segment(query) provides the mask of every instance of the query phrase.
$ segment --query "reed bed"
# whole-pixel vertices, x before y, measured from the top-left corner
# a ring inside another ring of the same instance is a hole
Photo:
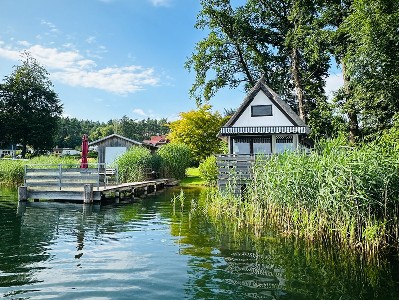
[[[29,160],[18,160],[4,159],[0,159],[0,183],[6,185],[17,185],[23,183],[24,169],[25,164],[55,164],[53,165],[62,164],[74,164],[79,165],[79,160],[75,158],[71,157],[42,156],[38,156]]]
[[[370,253],[376,253],[388,246],[398,247],[399,235],[399,150],[397,145],[383,138],[377,141],[355,147],[349,147],[343,138],[321,142],[311,154],[289,152],[266,159],[259,157],[254,167],[254,179],[249,185],[244,199],[228,193],[221,193],[215,190],[208,194],[205,209],[215,216],[220,216],[243,226],[251,226],[259,232],[266,226],[276,226],[283,234],[300,236],[312,240],[337,241],[341,244]]]

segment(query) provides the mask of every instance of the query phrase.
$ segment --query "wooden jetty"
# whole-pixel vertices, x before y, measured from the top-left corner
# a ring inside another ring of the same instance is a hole
[[[18,188],[18,195],[19,201],[27,201],[28,199],[39,200],[80,201],[84,203],[89,203],[98,202],[110,197],[114,197],[119,198],[125,195],[132,197],[142,194],[146,195],[164,188],[168,183],[169,179],[157,179],[139,182],[132,182],[119,184],[117,180],[118,176],[118,169],[107,169],[104,164],[90,164],[88,168],[82,169],[74,165],[61,165],[25,165],[24,185]]]

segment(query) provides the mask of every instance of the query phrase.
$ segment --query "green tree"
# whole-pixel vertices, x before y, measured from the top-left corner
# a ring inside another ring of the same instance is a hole
[[[80,120],[73,118],[66,117],[60,119],[58,123],[58,130],[54,141],[54,145],[59,147],[66,148],[77,148],[81,146],[82,136],[84,134],[88,134],[91,139],[92,136],[96,131],[99,127],[104,125],[97,121],[84,120]]]
[[[54,137],[57,131],[57,127],[58,121],[62,113],[62,105],[57,95],[53,89],[53,85],[49,78],[49,74],[44,67],[39,64],[29,53],[25,52],[23,55],[22,65],[14,67],[14,70],[10,76],[6,76],[4,82],[1,86],[0,95],[0,119],[8,124],[6,129],[0,133],[0,139],[6,139],[13,143],[19,143],[23,146],[22,155],[24,157],[27,150],[27,144],[38,150],[49,149],[53,146]]]
[[[399,111],[399,76],[398,72],[399,66],[399,36],[398,32],[399,24],[399,2],[395,0],[354,0],[351,8],[351,12],[341,26],[350,40],[346,55],[343,59],[346,65],[347,76],[351,78],[351,92],[352,102],[356,103],[359,111],[359,120],[363,135],[372,134],[378,134],[385,129],[390,128]]]
[[[230,0],[201,0],[202,9],[199,14],[196,27],[200,29],[209,29],[209,35],[195,46],[195,51],[186,63],[186,67],[196,72],[196,79],[189,93],[200,103],[213,97],[218,90],[224,87],[236,88],[243,83],[246,90],[252,88],[259,77],[264,74],[267,81],[298,114],[305,122],[316,115],[319,101],[322,107],[326,106],[327,100],[324,94],[325,79],[328,74],[329,62],[328,44],[320,17],[323,1],[309,0],[248,0],[244,6],[233,7]]]
[[[220,153],[222,147],[223,141],[218,138],[217,135],[220,129],[227,121],[228,117],[222,117],[219,112],[212,113],[210,104],[200,106],[197,110],[192,110],[188,112],[184,112],[180,113],[180,119],[169,124],[171,132],[168,136],[172,143],[179,143],[186,144],[191,150],[195,161],[200,162],[211,154]]]

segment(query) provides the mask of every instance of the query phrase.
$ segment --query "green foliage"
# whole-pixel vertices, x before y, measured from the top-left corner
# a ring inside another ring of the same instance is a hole
[[[200,0],[201,10],[198,14],[196,28],[210,32],[205,38],[196,44],[193,54],[186,63],[186,68],[195,72],[196,77],[189,94],[200,104],[211,99],[221,89],[242,87],[247,91],[254,86],[256,80],[263,75],[268,83],[299,115],[312,129],[312,138],[336,137],[336,132],[345,130],[353,143],[368,135],[375,137],[383,130],[392,126],[392,121],[399,108],[399,77],[397,71],[399,67],[399,36],[396,31],[399,26],[399,2],[395,0],[342,0],[320,1],[254,0],[248,0],[239,5],[230,0]],[[334,107],[328,103],[325,88],[330,64],[335,60],[341,67],[344,85],[335,96]]]
[[[212,155],[208,157],[204,160],[204,161],[200,163],[199,168],[200,177],[206,182],[206,185],[211,186],[216,186],[217,183],[218,173],[217,165],[216,160],[216,156]]]
[[[217,112],[212,114],[210,105],[203,105],[196,110],[192,110],[188,112],[184,112],[180,113],[180,119],[169,124],[171,131],[168,136],[172,143],[182,143],[188,146],[192,153],[194,159],[197,163],[203,160],[210,155],[222,152],[223,141],[216,137],[220,129],[227,121],[227,117],[223,117]]]
[[[158,150],[158,154],[162,161],[162,172],[164,177],[171,178],[181,179],[185,177],[185,173],[186,169],[191,165],[192,159],[191,151],[187,145],[179,143],[170,143],[164,146],[163,146]]]
[[[151,169],[152,163],[152,156],[149,150],[143,147],[132,147],[130,149],[117,159],[116,164],[118,167],[119,182],[130,182],[143,181],[147,179],[146,172]]]
[[[215,193],[210,200],[211,208],[248,225],[261,226],[277,225],[286,234],[295,234],[309,239],[334,240],[348,247],[374,253],[388,245],[399,245],[399,145],[397,141],[398,133],[396,129],[385,133],[376,141],[354,147],[349,146],[346,137],[341,136],[335,139],[320,142],[311,154],[287,152],[267,158],[259,158],[255,164],[253,181],[249,184],[246,197],[247,201],[243,201],[232,195]]]
[[[179,186],[183,187],[192,186],[204,186],[205,184],[205,182],[200,176],[198,168],[192,167],[186,169],[186,177],[180,181]]]
[[[57,130],[57,123],[62,113],[62,106],[49,78],[49,74],[28,52],[24,53],[25,58],[20,66],[16,66],[14,70],[10,76],[5,77],[5,82],[0,85],[0,120],[2,124],[0,134],[0,140],[9,142],[14,144],[19,143],[23,145],[22,156],[24,157],[28,145],[40,150],[51,149],[53,145],[53,140]]]
[[[221,89],[227,87],[231,88],[244,87],[247,92],[252,88],[260,77],[264,76],[268,84],[286,101],[296,110],[304,121],[316,117],[315,113],[311,114],[318,102],[325,103],[327,99],[323,90],[328,72],[329,65],[328,40],[323,30],[323,24],[320,19],[322,9],[318,1],[254,0],[245,1],[243,5],[235,5],[233,1],[201,0],[202,9],[198,15],[196,28],[209,31],[208,36],[198,43],[193,54],[186,63],[186,68],[196,71],[196,79],[190,91],[191,96],[200,104],[211,99]]]
[[[115,133],[134,140],[141,141],[148,139],[153,135],[163,135],[168,133],[169,131],[168,127],[166,126],[167,120],[163,119],[158,120],[149,118],[145,120],[136,121],[125,116],[120,119],[111,120],[106,123],[101,123],[97,121],[81,120],[74,118],[61,118],[58,123],[58,131],[53,144],[62,148],[75,148],[81,146],[81,139],[83,134],[88,134],[90,141],[94,141]]]
[[[350,41],[344,60],[350,81],[352,101],[357,105],[359,111],[363,134],[378,133],[387,128],[391,127],[393,119],[399,108],[399,76],[397,71],[399,67],[398,57],[399,53],[399,37],[398,33],[399,23],[399,2],[395,0],[354,0],[351,9],[351,13],[345,20],[342,26]]]
[[[19,160],[15,160],[1,159],[0,162],[0,183],[5,184],[11,185],[15,185],[19,184],[23,182],[24,170],[24,165],[25,161]]]
[[[55,165],[62,164],[79,165],[79,160],[73,158],[52,156],[39,156],[33,158],[29,160],[18,160],[0,159],[0,183],[11,185],[15,185],[23,183],[24,169],[25,164],[53,164]]]

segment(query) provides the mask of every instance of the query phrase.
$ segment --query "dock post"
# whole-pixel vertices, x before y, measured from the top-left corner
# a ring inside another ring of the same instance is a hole
[[[20,186],[18,189],[18,199],[20,202],[24,202],[27,201],[28,197],[27,187],[25,186]]]
[[[85,184],[84,187],[84,198],[83,200],[84,204],[89,204],[93,203],[93,185],[91,184]]]

